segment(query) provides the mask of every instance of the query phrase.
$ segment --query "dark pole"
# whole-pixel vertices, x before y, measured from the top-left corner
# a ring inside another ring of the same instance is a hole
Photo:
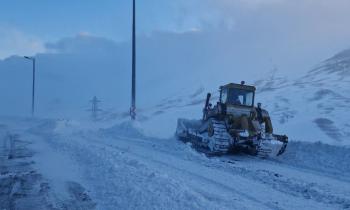
[[[35,106],[35,77],[36,65],[36,61],[35,57],[24,56],[24,58],[32,61],[33,66],[32,75],[33,73],[32,78],[32,105],[31,109],[32,107],[31,113],[32,111],[32,116],[34,116]]]
[[[132,99],[131,104],[130,115],[132,120],[135,120],[136,116],[136,43],[135,30],[136,26],[135,13],[135,0],[133,0],[133,11],[132,36]]]
[[[33,76],[32,91],[32,116],[34,116],[35,104],[35,74],[36,62],[35,58],[32,59],[33,63]]]

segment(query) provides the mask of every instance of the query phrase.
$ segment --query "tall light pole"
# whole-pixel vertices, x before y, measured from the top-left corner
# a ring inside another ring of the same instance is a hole
[[[130,115],[132,120],[135,120],[136,116],[136,40],[135,31],[136,25],[135,10],[135,0],[133,0],[133,9],[132,32],[132,98],[131,102]]]
[[[35,75],[36,61],[35,57],[24,56],[24,58],[32,61],[33,65],[32,81],[32,116],[34,116],[35,104]]]

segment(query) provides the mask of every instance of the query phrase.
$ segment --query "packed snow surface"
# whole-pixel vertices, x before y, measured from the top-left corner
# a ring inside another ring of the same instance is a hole
[[[285,154],[277,158],[262,159],[242,154],[235,154],[218,157],[208,157],[192,149],[190,145],[183,144],[174,138],[159,138],[151,137],[144,131],[142,122],[124,122],[113,126],[102,122],[94,122],[66,120],[9,118],[0,118],[0,209],[350,209],[350,148],[333,146],[321,143],[306,143],[294,141],[290,143]]]

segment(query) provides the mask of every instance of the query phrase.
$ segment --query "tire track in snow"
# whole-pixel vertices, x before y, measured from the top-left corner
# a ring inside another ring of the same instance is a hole
[[[301,197],[307,199],[311,199],[324,204],[335,205],[342,209],[345,208],[345,209],[350,207],[350,183],[337,180],[326,177],[322,177],[318,174],[311,174],[313,180],[308,179],[303,175],[311,176],[303,171],[296,171],[293,177],[288,174],[279,172],[276,167],[281,168],[281,167],[285,170],[284,166],[276,165],[272,163],[261,163],[264,167],[252,169],[239,166],[231,166],[233,171],[236,173],[241,173],[242,176],[249,177],[252,179],[257,180],[270,186],[270,187],[283,193],[289,194],[295,197]],[[275,171],[267,170],[272,167],[275,167]],[[288,167],[285,167],[289,170],[292,170]],[[330,186],[335,184],[338,186]],[[259,163],[260,164],[259,160],[255,160]],[[336,187],[339,190],[335,190]],[[340,194],[339,191],[343,191]]]
[[[317,202],[332,205],[336,205],[341,208],[350,208],[350,200],[345,196],[341,196],[334,192],[330,187],[323,185],[318,185],[315,181],[307,182],[309,180],[301,179],[298,177],[290,177],[282,175],[273,171],[267,170],[267,168],[281,167],[283,168],[287,166],[278,164],[272,161],[267,162],[264,160],[258,159],[254,157],[245,157],[242,161],[255,161],[259,164],[264,163],[262,164],[266,166],[265,169],[250,169],[240,166],[230,166],[218,164],[209,164],[211,167],[237,174],[246,178],[249,178],[255,181],[258,181],[282,193],[301,198],[308,200],[313,200]],[[147,141],[143,140],[130,138],[126,138],[127,141],[145,142],[147,146]],[[218,159],[223,162],[225,159],[232,160],[232,158],[226,156]],[[342,184],[350,186],[348,182],[339,182],[338,184],[342,185]],[[160,150],[157,147],[152,149],[162,152],[167,150]],[[313,177],[316,178],[320,176],[320,174],[312,174]],[[298,170],[294,168],[286,167],[290,170]],[[327,177],[326,180],[335,181],[333,177],[333,180]],[[157,161],[159,164],[166,164],[165,163]],[[312,173],[312,171],[307,170],[309,171],[304,173]],[[208,159],[209,163],[212,163],[211,159]],[[139,155],[134,153],[133,153],[133,155]],[[346,193],[350,194],[347,190]],[[148,158],[143,156],[142,158]],[[304,175],[303,171],[301,174]],[[116,147],[111,145],[109,146]]]
[[[162,167],[171,168],[176,171],[180,171],[189,175],[195,177],[199,178],[216,186],[219,186],[226,190],[234,192],[234,193],[242,195],[247,198],[254,202],[257,202],[269,209],[276,209],[281,208],[273,203],[276,201],[273,201],[269,202],[258,200],[249,194],[243,192],[249,192],[251,191],[246,188],[241,190],[237,189],[237,186],[226,186],[229,184],[229,180],[235,180],[234,177],[230,176],[225,180],[228,181],[224,183],[216,181],[210,178],[197,174],[199,173],[192,172],[186,168],[180,168],[176,166],[172,165],[169,165],[169,162],[166,162],[162,160],[156,160],[147,155],[140,155],[140,154],[136,152],[132,152],[132,149],[129,149],[112,145],[108,145],[108,146],[118,150],[121,151],[127,152],[127,154],[131,155],[131,159],[132,158],[138,157],[141,162],[145,160],[148,160],[162,166]],[[266,200],[268,200],[272,198],[270,196],[266,196]],[[128,145],[130,145],[130,138],[127,138]],[[98,144],[94,146],[99,146],[103,147],[107,145],[100,145]],[[209,164],[209,167],[213,167],[213,165],[215,169],[215,165]],[[239,177],[239,178],[243,178],[243,180],[247,180],[241,175]],[[256,182],[256,180],[249,180],[252,182]],[[222,171],[218,170],[217,172],[218,174]],[[164,154],[163,154],[163,156],[169,156]],[[260,195],[260,197],[265,197],[261,195]],[[263,187],[260,186],[261,190]],[[317,204],[313,205],[317,206]],[[266,181],[265,183],[262,184],[266,184]],[[278,196],[281,197],[281,195]],[[140,140],[135,140],[138,141]],[[206,159],[209,160],[211,159]],[[247,181],[242,181],[245,182]],[[258,188],[260,187],[255,187]]]
[[[123,157],[119,151],[105,151],[103,147],[99,148],[87,142],[76,142],[71,136],[67,141],[62,137],[57,136],[49,140],[52,145],[62,152],[66,152],[71,155],[86,167],[87,176],[94,182],[90,184],[95,191],[94,193],[100,209],[122,209],[155,208],[164,209],[168,208],[183,209],[204,209],[209,206],[212,209],[220,209],[217,204],[211,204],[200,199],[200,195],[193,194],[191,190],[187,190],[177,183],[167,178],[156,176],[152,171],[148,171],[144,166],[137,161]],[[161,195],[158,199],[158,191],[167,195]],[[237,209],[233,204],[230,209]],[[149,191],[152,189],[156,190],[153,192]],[[174,200],[172,203],[169,199]],[[169,198],[163,196],[170,196]]]
[[[182,168],[167,164],[165,162],[153,159],[147,156],[141,155],[137,153],[131,152],[131,150],[126,150],[123,148],[115,146],[109,145],[108,146],[116,150],[128,152],[127,153],[127,155],[131,154],[133,156],[141,158],[143,160],[147,160],[162,166],[163,167],[172,169],[182,173],[182,174],[186,174],[195,178],[200,179],[205,182],[209,183],[213,186],[218,186],[223,189],[223,190],[232,192],[235,194],[240,195],[255,203],[257,203],[261,205],[266,207],[268,209],[279,209],[279,207],[275,205],[270,204],[263,202],[248,194],[241,192],[234,188],[222,183],[211,179],[206,177]]]

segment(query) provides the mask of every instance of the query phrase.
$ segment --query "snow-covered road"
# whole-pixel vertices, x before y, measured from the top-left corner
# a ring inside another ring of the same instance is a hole
[[[68,121],[38,120],[18,123],[12,121],[1,127],[2,132],[13,133],[31,143],[27,148],[35,154],[30,158],[35,162],[32,167],[49,184],[50,203],[60,203],[52,206],[59,209],[72,203],[72,208],[123,209],[350,209],[350,176],[349,149],[320,144],[292,143],[283,157],[266,160],[240,154],[220,157],[209,158],[194,151],[190,146],[179,142],[175,139],[161,139],[145,137],[133,125],[126,123],[111,128],[103,129],[87,127]]]

